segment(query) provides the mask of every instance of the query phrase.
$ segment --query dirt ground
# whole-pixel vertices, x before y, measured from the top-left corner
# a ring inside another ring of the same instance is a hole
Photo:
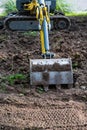
[[[71,18],[72,23],[70,30],[58,31],[53,31],[49,33],[51,51],[55,53],[55,58],[59,58],[63,57],[64,58],[71,57],[72,61],[74,77],[74,83],[73,88],[69,89],[64,89],[64,87],[61,89],[55,89],[55,87],[51,86],[48,92],[44,92],[44,91],[41,87],[35,88],[30,88],[29,73],[29,60],[31,59],[42,58],[41,55],[40,42],[39,37],[39,33],[12,32],[4,29],[0,31],[0,130],[87,130],[87,18],[85,17],[75,18]],[[21,80],[17,77],[12,83],[7,77],[20,73],[26,75],[26,79]]]

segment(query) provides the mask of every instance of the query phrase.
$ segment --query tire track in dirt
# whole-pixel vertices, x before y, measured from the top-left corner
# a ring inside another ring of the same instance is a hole
[[[42,128],[46,129],[49,128],[51,130],[53,130],[53,128],[59,130],[61,127],[62,129],[67,128],[69,130],[69,127],[71,130],[71,128],[75,130],[76,128],[80,128],[84,130],[86,130],[87,128],[87,110],[85,104],[83,103],[76,102],[72,101],[68,102],[57,101],[52,104],[50,104],[47,106],[46,107],[47,102],[43,102],[44,104],[43,106],[40,104],[34,107],[31,106],[31,107],[26,106],[22,107],[19,104],[19,106],[7,104],[0,104],[0,124],[9,126],[13,126],[21,128],[33,128],[31,127]],[[33,103],[32,105],[34,105]]]

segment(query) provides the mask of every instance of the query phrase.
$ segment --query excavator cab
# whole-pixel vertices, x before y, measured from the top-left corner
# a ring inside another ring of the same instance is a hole
[[[51,51],[50,53],[49,40],[49,31],[52,30],[57,30],[68,29],[70,25],[70,19],[63,15],[54,15],[56,14],[50,15],[51,12],[52,14],[55,10],[56,4],[56,0],[17,0],[16,2],[16,6],[18,10],[17,14],[8,16],[5,20],[5,24],[7,28],[13,31],[39,31],[40,33],[41,48],[42,54],[42,59],[30,59],[30,83],[32,86],[35,85],[41,85],[45,86],[54,85],[60,85],[64,84],[71,85],[73,84],[73,75],[72,66],[72,62],[70,58],[65,58],[55,59],[54,55]]]

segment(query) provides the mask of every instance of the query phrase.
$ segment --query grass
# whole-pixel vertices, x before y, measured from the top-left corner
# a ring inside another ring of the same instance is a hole
[[[56,10],[57,10],[66,14],[67,13],[73,12],[72,11],[72,9],[70,4],[66,3],[66,0],[60,0],[62,1],[58,0],[57,0],[56,5]]]
[[[22,35],[25,36],[37,36],[37,32],[35,31],[26,31],[28,32],[23,32]]]
[[[26,79],[27,77],[25,75],[21,74],[12,74],[14,75],[7,76],[6,79],[9,83],[11,85],[13,85],[15,82],[16,81],[18,80],[19,82]]]
[[[66,16],[87,16],[87,12],[83,12],[79,13],[71,12],[73,13],[66,13]]]
[[[7,15],[8,14],[4,12],[0,14],[0,18],[1,18]]]
[[[1,0],[1,3],[0,8],[4,8],[6,10],[4,11],[0,14],[0,16],[5,16],[11,12],[16,11],[17,11],[16,6],[16,0],[2,0],[4,1]]]
[[[66,16],[83,16],[81,15],[86,16],[87,16],[87,12],[83,12],[79,13],[73,11],[73,8],[71,4],[66,3],[66,0],[57,0],[56,5],[56,10],[60,11],[64,13],[65,13]],[[5,16],[9,13],[12,12],[17,11],[16,6],[16,0],[1,0],[1,4],[2,3],[0,7],[3,8],[5,8],[5,12],[2,12],[0,15],[0,17]]]
[[[25,85],[28,79],[28,76],[24,74],[21,74],[17,73],[15,74],[11,74],[8,76],[3,76],[1,77],[0,75],[0,92],[5,92],[5,93],[9,90],[13,91],[18,90],[20,90],[18,92],[22,95],[24,95],[26,92]],[[17,86],[17,90],[16,88]]]
[[[1,77],[0,78],[0,82],[1,84],[5,84],[5,83],[10,85],[14,85],[17,80],[19,84],[20,83],[22,82],[22,81],[27,79],[27,76],[26,75],[17,73],[18,74],[10,74],[9,76]]]
[[[73,9],[72,5],[71,5],[67,3],[66,4],[66,0],[60,0],[62,1],[58,0],[57,1],[56,10],[63,12],[66,16],[87,16],[87,11],[79,12],[75,12]]]

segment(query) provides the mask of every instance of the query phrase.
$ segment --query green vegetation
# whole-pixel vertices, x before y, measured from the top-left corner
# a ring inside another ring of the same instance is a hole
[[[66,13],[66,16],[87,16],[87,12],[83,12],[79,13],[71,12],[73,13]]]
[[[14,74],[12,75],[11,75],[7,77],[6,78],[7,82],[8,81],[10,85],[12,85],[16,82],[15,81],[19,80],[19,82],[26,79],[26,76],[22,74]]]
[[[0,78],[0,82],[1,84],[5,84],[6,83],[10,85],[14,85],[15,83],[16,82],[21,83],[22,81],[27,79],[27,76],[26,75],[17,73],[18,74],[12,74],[8,76],[4,77],[2,77]]]
[[[16,11],[17,11],[16,6],[16,0],[1,0],[1,3],[0,8],[1,8],[5,10],[1,13],[3,14],[0,14],[0,16],[4,16],[11,12]]]
[[[62,1],[58,0],[57,1],[56,6],[56,10],[57,10],[66,14],[67,13],[71,13],[72,11],[71,5],[67,3],[66,4],[66,0],[60,0]]]
[[[72,5],[66,2],[68,1],[65,0],[57,0],[56,6],[56,10],[60,11],[64,13],[66,14],[64,15],[71,16],[83,16],[81,15],[86,16],[87,16],[87,12],[82,12],[76,13],[78,12],[74,11]],[[12,12],[17,11],[16,6],[16,0],[0,0],[0,5],[1,3],[0,8],[1,9],[5,9],[1,12],[0,13],[0,18],[1,16],[5,16],[9,13]]]
[[[79,66],[78,62],[76,62],[72,64],[73,69],[79,68]]]
[[[5,14],[7,13],[4,12],[0,13],[0,18],[2,18],[2,17],[7,15]]]
[[[43,88],[40,86],[36,89],[37,93],[42,94],[44,93],[44,88]]]
[[[13,91],[17,90],[20,94],[21,96],[25,94],[26,92],[26,87],[25,89],[26,84],[28,81],[26,80],[29,80],[27,75],[23,74],[15,73],[17,74],[11,74],[8,76],[0,76],[0,92],[8,92],[9,89],[9,91]]]
[[[66,16],[87,16],[87,11],[84,11],[82,12],[83,11],[79,12],[74,11],[74,10],[71,4],[67,3],[66,0],[60,0],[62,1],[58,0],[57,1],[56,10],[60,11],[64,13],[65,13]]]
[[[37,32],[35,31],[26,31],[28,32],[23,32],[22,35],[25,36],[37,36]]]

